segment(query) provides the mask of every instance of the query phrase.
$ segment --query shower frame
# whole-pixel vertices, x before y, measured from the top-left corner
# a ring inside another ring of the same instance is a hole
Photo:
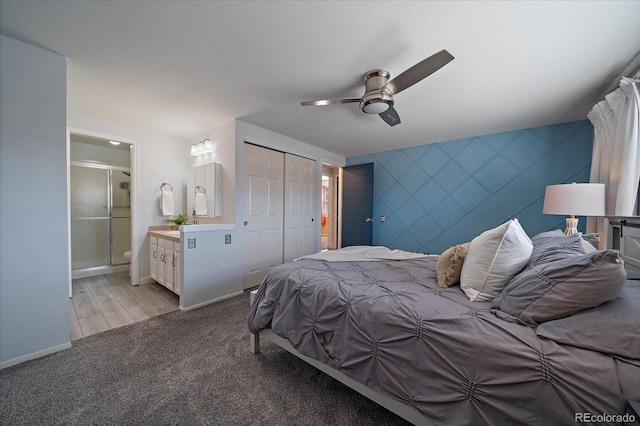
[[[113,218],[113,172],[116,171],[131,173],[130,167],[119,165],[115,165],[85,160],[70,160],[69,167],[80,167],[107,170],[107,209],[106,216],[71,218],[71,225],[74,219],[85,220],[107,220],[107,265],[102,265],[72,270],[72,279],[81,278],[112,272],[127,271],[130,267],[130,263],[113,265],[113,226],[112,222]],[[130,198],[129,207],[129,221],[132,226],[132,198]],[[131,229],[129,239],[131,245],[131,235],[134,229]]]

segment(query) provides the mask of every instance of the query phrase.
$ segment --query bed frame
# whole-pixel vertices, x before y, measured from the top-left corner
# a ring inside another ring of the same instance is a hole
[[[276,335],[271,329],[265,329],[256,334],[250,334],[250,351],[254,354],[260,354],[260,336],[264,337],[299,358],[354,390],[360,394],[366,397],[415,425],[433,426],[419,411],[412,407],[383,394],[373,390],[339,371],[317,360],[301,354],[285,339]],[[256,298],[257,290],[250,291],[250,304]]]

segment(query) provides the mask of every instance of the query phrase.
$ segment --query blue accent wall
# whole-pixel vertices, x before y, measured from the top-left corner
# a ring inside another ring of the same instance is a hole
[[[438,254],[453,245],[469,241],[479,234],[512,218],[517,218],[530,236],[548,229],[565,229],[565,216],[543,215],[542,210],[546,185],[564,183],[589,181],[593,141],[593,127],[588,120],[574,122],[514,131],[376,153],[347,158],[347,165],[374,162],[373,244],[411,251]],[[580,217],[579,231],[584,232],[586,220]],[[380,221],[380,216],[385,216],[385,222]]]

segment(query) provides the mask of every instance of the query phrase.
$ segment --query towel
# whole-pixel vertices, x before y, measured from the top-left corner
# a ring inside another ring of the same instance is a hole
[[[170,216],[175,213],[174,206],[174,201],[172,191],[168,190],[162,189],[160,199],[160,208],[163,216]]]
[[[207,214],[207,210],[206,193],[204,192],[199,192],[199,191],[195,193],[195,215],[200,216],[206,216]]]

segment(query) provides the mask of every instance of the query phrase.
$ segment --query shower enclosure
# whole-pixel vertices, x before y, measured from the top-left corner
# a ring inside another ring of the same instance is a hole
[[[81,271],[98,274],[116,272],[118,265],[129,265],[124,253],[131,250],[131,205],[130,172],[128,168],[91,162],[72,161],[70,169],[71,235],[72,267],[73,272]]]

